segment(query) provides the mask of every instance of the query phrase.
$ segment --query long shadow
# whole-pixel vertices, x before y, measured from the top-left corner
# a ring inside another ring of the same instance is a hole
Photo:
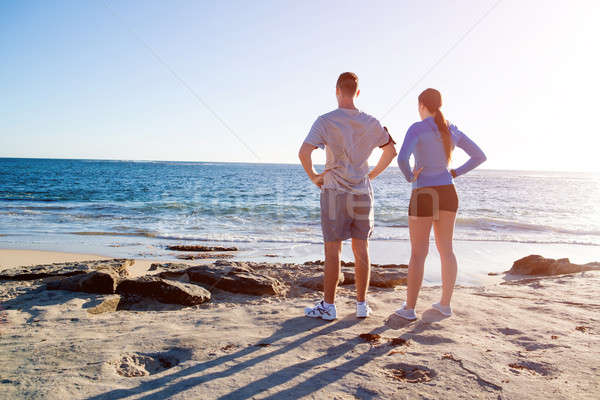
[[[263,348],[258,346],[247,347],[235,353],[223,356],[213,360],[197,364],[172,374],[149,381],[144,382],[135,388],[125,389],[118,389],[88,398],[88,400],[113,399],[118,399],[159,389],[158,392],[149,393],[139,399],[167,398],[186,390],[193,386],[198,385],[217,379],[233,375],[245,369],[292,350],[316,337],[329,334],[352,326],[360,321],[353,318],[341,320],[332,324],[328,324],[323,328],[309,334],[280,347],[275,350],[238,363],[224,371],[211,373],[197,377],[192,377],[170,386],[165,386],[171,381],[207,370],[228,362],[247,356]],[[301,316],[285,321],[280,328],[269,337],[262,340],[260,344],[274,344],[279,340],[305,332],[324,325],[324,321],[311,319]]]
[[[367,352],[331,369],[324,370],[289,388],[266,397],[265,400],[272,400],[284,398],[299,398],[312,394],[351,373],[375,359],[385,354],[390,350],[386,343],[373,347]],[[319,365],[324,364],[342,356],[363,340],[354,339],[327,350],[327,354],[315,359],[287,367],[270,376],[263,378],[220,398],[220,400],[247,399],[265,390],[275,387],[304,372]],[[412,326],[411,330],[399,336],[410,339],[422,344],[432,345],[444,343],[454,343],[454,340],[434,335],[418,335],[429,330],[439,330],[444,328],[431,324],[431,322],[437,322],[446,318],[433,310],[427,316],[427,321],[420,322],[414,326],[410,323],[404,324],[404,327]],[[384,326],[375,329],[370,333],[380,333],[388,329],[399,329],[390,325],[388,317]]]
[[[322,356],[295,364],[279,370],[275,373],[255,381],[228,394],[219,398],[219,400],[225,400],[248,399],[262,392],[280,385],[292,379],[321,365],[328,363],[341,357],[353,349],[359,344],[366,343],[363,339],[357,337],[330,348]],[[384,354],[391,349],[386,343],[376,347],[372,347],[368,352],[331,369],[327,369],[290,388],[267,397],[267,399],[298,398],[308,395],[340,379],[357,368]],[[384,326],[373,330],[369,333],[379,334],[389,328]]]

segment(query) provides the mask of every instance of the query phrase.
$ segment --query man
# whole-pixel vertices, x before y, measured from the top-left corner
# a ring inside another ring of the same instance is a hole
[[[321,189],[321,222],[325,248],[324,299],[313,307],[305,308],[305,316],[331,320],[336,319],[335,297],[340,271],[340,260],[342,241],[351,238],[355,262],[355,278],[357,295],[356,316],[362,318],[369,316],[372,311],[365,300],[370,278],[370,261],[368,247],[368,241],[373,229],[373,193],[370,181],[379,175],[396,156],[395,143],[385,128],[382,127],[377,119],[357,109],[354,104],[354,100],[360,93],[358,86],[358,78],[354,73],[346,72],[340,75],[336,85],[337,109],[317,118],[299,151],[299,158],[311,181]],[[323,173],[317,174],[313,168],[311,154],[317,147],[326,149],[326,165]],[[383,152],[377,165],[369,173],[368,158],[376,147],[382,148]]]

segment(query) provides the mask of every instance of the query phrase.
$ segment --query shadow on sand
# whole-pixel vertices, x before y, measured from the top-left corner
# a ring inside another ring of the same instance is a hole
[[[231,354],[226,355],[194,365],[174,373],[143,382],[139,386],[128,389],[118,389],[89,398],[89,400],[112,399],[120,399],[135,395],[139,399],[156,399],[174,396],[195,386],[205,384],[214,380],[228,377],[309,343],[313,339],[352,327],[361,321],[351,316],[332,323],[311,319],[300,316],[286,321],[270,336],[257,343],[261,345],[251,345]],[[218,399],[248,399],[299,377],[348,354],[358,345],[366,342],[357,336],[327,349],[321,356],[286,366],[269,375],[237,388]],[[387,345],[373,346],[367,351],[333,368],[327,368],[292,386],[270,395],[264,399],[297,398],[312,394],[335,382],[375,359],[388,353],[390,349]],[[401,336],[424,344],[453,343],[451,339],[435,335],[423,335],[424,331],[444,329],[430,323],[440,321],[445,318],[433,309],[423,315],[426,319],[416,324],[412,329]],[[288,343],[283,344],[268,353],[262,351],[251,358],[247,358],[267,346],[308,331],[312,332]],[[402,329],[389,323],[390,317],[383,326],[372,329],[370,333],[380,334],[390,329]],[[207,370],[236,361],[225,370],[197,375]],[[373,397],[368,393],[361,393],[364,398]]]

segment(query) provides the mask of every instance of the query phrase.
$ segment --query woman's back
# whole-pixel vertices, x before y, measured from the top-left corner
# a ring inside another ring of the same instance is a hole
[[[423,168],[417,180],[413,182],[413,188],[445,185],[452,184],[452,176],[449,172],[447,158],[442,137],[433,117],[428,117],[421,121],[414,123],[408,130],[398,157],[398,164],[408,181],[412,181],[413,177],[409,162],[411,153],[415,158],[415,170]],[[461,147],[472,158],[456,170],[456,176],[464,174],[485,161],[486,157],[479,147],[454,125],[448,124],[451,137],[452,148]]]

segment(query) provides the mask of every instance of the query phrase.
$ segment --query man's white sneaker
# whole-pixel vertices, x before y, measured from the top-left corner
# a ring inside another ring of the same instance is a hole
[[[452,311],[450,306],[444,306],[439,303],[436,303],[432,305],[432,307],[443,315],[448,317],[452,316]]]
[[[357,318],[365,318],[369,316],[372,312],[372,310],[366,302],[360,303],[357,302],[356,307],[356,314]]]
[[[313,318],[320,318],[326,320],[334,320],[337,318],[335,305],[330,306],[326,306],[322,300],[313,307],[306,307],[304,311],[305,311],[305,316]]]
[[[403,307],[395,311],[395,314],[406,320],[413,321],[417,319],[417,316],[414,310],[415,309],[408,309],[406,303],[403,303]]]

